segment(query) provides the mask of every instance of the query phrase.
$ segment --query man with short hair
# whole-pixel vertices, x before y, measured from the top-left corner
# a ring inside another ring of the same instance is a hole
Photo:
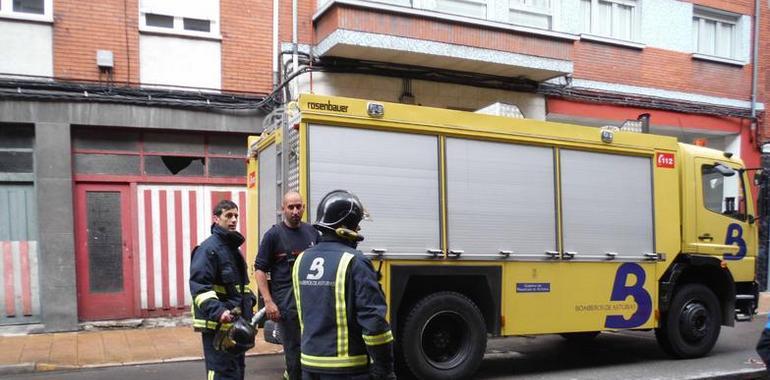
[[[302,252],[316,243],[319,233],[310,225],[301,221],[305,209],[305,205],[300,194],[294,191],[285,193],[282,202],[283,221],[272,226],[264,235],[261,241],[255,263],[255,275],[259,292],[262,296],[265,303],[266,317],[278,323],[284,352],[286,367],[284,378],[292,380],[301,380],[300,355],[300,327],[298,322],[292,289],[291,270],[296,257]],[[270,283],[268,286],[267,273],[270,273]]]
[[[230,200],[222,200],[213,209],[214,222],[211,227],[212,235],[192,251],[190,269],[190,289],[193,300],[193,328],[201,332],[205,363],[207,372],[207,379],[243,380],[245,368],[245,353],[236,354],[215,349],[215,336],[217,331],[228,328],[237,316],[234,310],[239,309],[246,320],[251,320],[256,299],[250,291],[246,263],[238,249],[246,239],[236,230],[239,216],[238,206]]]

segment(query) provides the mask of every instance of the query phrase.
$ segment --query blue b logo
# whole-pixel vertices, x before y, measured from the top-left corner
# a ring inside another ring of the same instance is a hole
[[[632,328],[640,326],[648,320],[652,311],[652,302],[651,297],[647,291],[643,288],[645,282],[646,276],[644,269],[638,264],[634,263],[624,263],[617,270],[610,301],[625,301],[628,296],[633,297],[634,301],[637,305],[637,311],[627,320],[621,315],[607,315],[605,322],[605,327],[610,328]],[[626,286],[627,279],[630,275],[634,276],[636,281],[631,286]]]
[[[739,247],[739,251],[734,255],[727,253],[724,254],[724,260],[739,260],[745,257],[747,249],[745,240],[742,237],[742,228],[739,224],[733,223],[728,226],[726,234],[725,245],[731,245],[735,244]]]

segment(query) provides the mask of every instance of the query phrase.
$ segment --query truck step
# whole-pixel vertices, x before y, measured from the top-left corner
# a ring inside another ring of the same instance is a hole
[[[750,321],[754,318],[750,315],[736,312],[735,316],[735,320],[741,322],[745,322]]]

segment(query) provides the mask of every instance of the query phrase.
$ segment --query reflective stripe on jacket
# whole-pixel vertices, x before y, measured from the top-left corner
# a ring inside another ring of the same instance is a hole
[[[303,368],[311,371],[333,373],[353,373],[366,371],[369,360],[366,345],[374,346],[392,342],[393,338],[385,317],[387,309],[384,298],[371,263],[362,253],[342,243],[325,241],[307,250],[298,257],[293,268],[293,286],[302,333],[301,350],[301,363]]]

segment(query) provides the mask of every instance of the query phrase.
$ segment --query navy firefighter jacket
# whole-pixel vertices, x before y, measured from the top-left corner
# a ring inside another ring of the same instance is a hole
[[[189,282],[192,298],[193,326],[196,331],[203,331],[216,330],[220,315],[226,310],[231,310],[238,305],[241,309],[245,319],[251,320],[256,299],[248,286],[249,282],[245,262],[238,248],[245,240],[241,234],[236,231],[230,231],[214,223],[211,229],[212,235],[193,250],[190,265],[190,278]],[[222,328],[227,328],[230,324],[223,324]]]
[[[322,241],[314,247],[308,249],[298,257],[293,268],[293,279],[294,293],[302,331],[301,350],[301,362],[303,369],[321,373],[351,373],[366,372],[368,363],[367,346],[371,347],[393,342],[393,337],[386,316],[386,302],[370,260],[365,257],[362,252],[336,241]]]

